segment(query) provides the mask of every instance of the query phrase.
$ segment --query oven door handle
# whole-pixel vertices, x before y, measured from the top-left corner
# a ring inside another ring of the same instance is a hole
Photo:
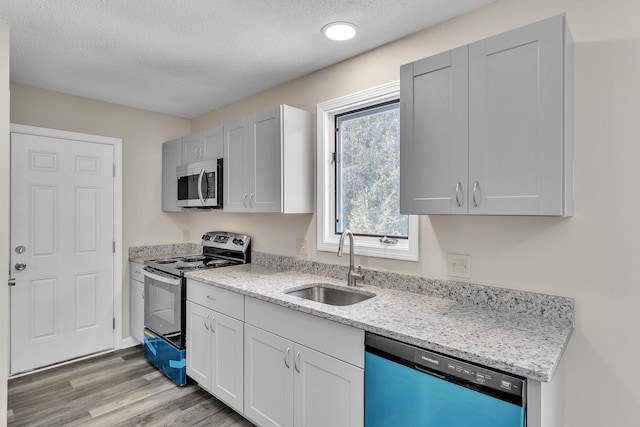
[[[143,268],[142,270],[142,274],[147,277],[154,280],[171,285],[172,285],[176,286],[181,284],[181,279],[177,278],[172,278],[153,273]]]
[[[205,201],[202,190],[202,183],[205,172],[205,168],[202,168],[202,169],[199,175],[198,184],[198,193],[200,201],[202,205],[205,205]]]

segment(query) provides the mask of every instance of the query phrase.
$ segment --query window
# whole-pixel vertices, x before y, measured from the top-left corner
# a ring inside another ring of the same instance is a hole
[[[399,85],[397,81],[389,84],[319,104],[317,117],[318,123],[318,251],[337,251],[340,234],[347,228],[355,234],[355,254],[407,260],[418,260],[418,217],[401,215],[399,209]]]
[[[340,233],[349,228],[354,234],[383,237],[408,238],[408,216],[399,214],[399,127],[399,99],[390,102],[365,108],[335,116],[335,154],[334,158],[336,187],[335,196],[336,233]]]

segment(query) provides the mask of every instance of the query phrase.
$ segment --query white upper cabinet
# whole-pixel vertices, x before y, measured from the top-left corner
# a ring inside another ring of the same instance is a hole
[[[572,41],[564,16],[557,16],[401,67],[401,212],[409,214],[539,215],[568,216],[573,214],[572,76]]]
[[[225,212],[260,212],[313,213],[313,134],[312,113],[284,105],[280,105],[271,109],[242,118],[224,125],[224,200],[223,207]]]
[[[224,125],[223,193],[223,208],[225,212],[245,212],[249,211],[247,202],[250,192],[250,183],[254,180],[255,170],[253,163],[254,156],[253,151],[253,146],[249,137],[249,127],[247,118],[244,117]]]
[[[188,163],[197,162],[203,160],[215,159],[223,157],[223,129],[221,125],[213,128],[208,129],[183,137],[183,163]]]
[[[162,171],[163,175],[162,186],[162,210],[167,212],[183,210],[177,206],[177,182],[176,167],[183,163],[183,149],[182,138],[174,140],[163,143],[162,148]]]
[[[446,52],[401,67],[401,169],[401,213],[467,214],[466,194],[468,169],[468,48],[466,46]]]

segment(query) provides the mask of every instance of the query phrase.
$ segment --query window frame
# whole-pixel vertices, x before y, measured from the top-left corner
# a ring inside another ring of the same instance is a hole
[[[337,252],[340,235],[335,233],[335,168],[333,162],[333,155],[335,147],[335,116],[344,113],[398,99],[400,95],[400,85],[398,80],[386,84],[317,104],[317,217],[317,250],[325,252]],[[419,261],[419,221],[417,215],[409,215],[409,230],[407,239],[398,239],[395,245],[382,244],[379,237],[355,236],[355,250],[354,254],[359,255],[409,261]],[[345,247],[345,251],[350,252],[351,248]]]

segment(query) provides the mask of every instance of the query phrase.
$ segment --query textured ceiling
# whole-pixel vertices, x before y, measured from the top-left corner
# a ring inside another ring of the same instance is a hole
[[[10,24],[10,57],[12,82],[185,118],[192,118],[395,40],[489,3],[493,0],[149,0],[0,0],[0,21]],[[345,42],[330,42],[319,31],[327,23],[338,20],[354,22],[361,29],[356,39]]]

